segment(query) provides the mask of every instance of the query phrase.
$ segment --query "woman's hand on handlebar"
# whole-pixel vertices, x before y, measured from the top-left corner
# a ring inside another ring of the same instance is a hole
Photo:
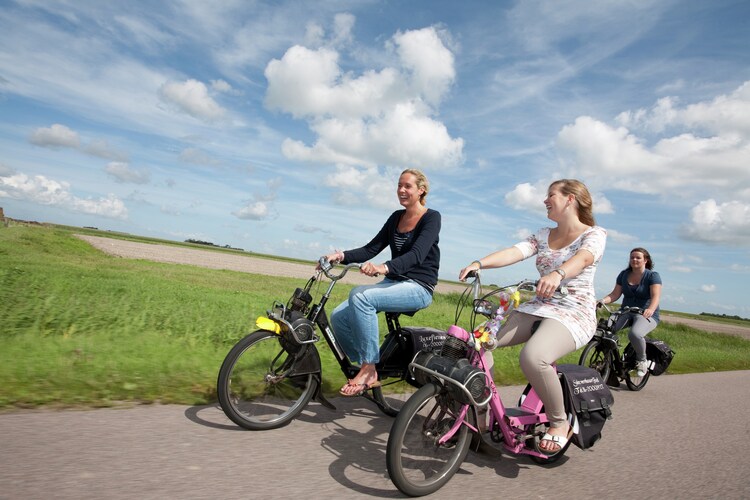
[[[340,262],[344,259],[344,255],[342,251],[338,250],[330,254],[322,256],[324,259],[332,265]],[[316,270],[321,270],[320,263],[316,264]]]
[[[480,271],[480,265],[478,261],[474,261],[464,268],[459,272],[459,281],[465,281],[469,273],[473,271]]]
[[[360,272],[368,276],[374,276],[385,275],[388,273],[388,269],[386,265],[382,264],[378,265],[371,262],[365,262],[360,268]]]
[[[536,295],[540,298],[549,298],[553,296],[560,285],[562,278],[560,274],[556,272],[553,272],[540,278],[537,283],[536,288]]]

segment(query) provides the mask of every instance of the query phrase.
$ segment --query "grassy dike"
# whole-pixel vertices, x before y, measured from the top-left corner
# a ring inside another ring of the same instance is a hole
[[[202,404],[215,400],[215,382],[220,364],[231,345],[254,327],[254,318],[264,313],[274,300],[286,301],[294,288],[303,284],[304,280],[291,279],[111,257],[73,236],[79,228],[13,225],[0,228],[0,408],[51,406],[110,406],[124,402]],[[669,373],[750,369],[750,341],[726,335],[713,334],[678,325],[661,324],[653,336],[666,341],[678,352]],[[430,308],[403,322],[445,328],[452,323],[459,294],[439,294]],[[516,384],[524,382],[517,365],[518,347],[494,351],[498,384]],[[345,381],[327,347],[321,343],[326,393],[333,394]],[[332,302],[343,300],[351,286],[339,285]],[[577,363],[578,351],[562,361]],[[106,232],[87,231],[93,234],[113,236]]]

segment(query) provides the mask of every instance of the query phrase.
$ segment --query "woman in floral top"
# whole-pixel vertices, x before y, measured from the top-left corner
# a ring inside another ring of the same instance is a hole
[[[522,242],[474,261],[459,272],[459,279],[463,280],[470,271],[508,266],[535,255],[537,268],[540,274],[535,298],[523,304],[513,311],[497,335],[497,346],[511,346],[526,342],[520,354],[520,367],[544,404],[550,426],[539,445],[544,453],[553,454],[564,448],[573,432],[566,418],[562,388],[552,364],[565,355],[585,345],[593,335],[596,327],[594,275],[605,248],[606,231],[595,224],[590,193],[582,182],[571,179],[561,179],[550,184],[545,201],[548,218],[556,223],[556,227],[541,229]],[[562,283],[569,290],[566,297],[554,296],[555,291]]]

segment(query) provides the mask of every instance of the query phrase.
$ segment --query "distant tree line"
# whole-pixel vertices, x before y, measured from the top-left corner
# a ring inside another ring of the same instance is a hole
[[[194,244],[217,247],[218,248],[222,248],[235,250],[244,251],[244,249],[235,247],[232,247],[229,245],[220,246],[215,244],[214,243],[205,241],[193,239],[188,239],[184,241],[192,244]]]
[[[750,321],[750,319],[745,318],[735,315],[720,314],[712,313],[707,313],[703,312],[699,314],[701,315],[721,318],[738,320],[745,321]]]

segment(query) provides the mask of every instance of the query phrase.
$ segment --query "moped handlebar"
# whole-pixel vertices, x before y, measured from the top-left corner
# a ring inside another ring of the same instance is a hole
[[[465,278],[475,278],[471,284],[473,301],[473,308],[475,313],[489,317],[494,313],[494,308],[491,303],[483,299],[498,292],[510,290],[522,290],[535,292],[539,281],[535,280],[525,279],[513,284],[500,287],[487,294],[482,294],[480,274],[480,270],[473,270],[468,272]],[[568,295],[568,289],[564,286],[558,286],[553,296],[556,298],[562,298]]]
[[[597,304],[597,308],[603,308],[611,315],[615,313],[622,314],[627,313],[631,313],[643,315],[645,310],[639,307],[633,306],[628,306],[622,307],[616,310],[612,308],[600,301]],[[646,320],[650,322],[652,318],[646,318]]]
[[[338,274],[334,274],[331,272],[334,265],[330,262],[324,256],[319,258],[318,265],[319,269],[325,274],[325,276],[333,281],[337,281],[343,278],[347,273],[350,269],[362,267],[360,263],[352,263],[345,265],[342,271]]]

